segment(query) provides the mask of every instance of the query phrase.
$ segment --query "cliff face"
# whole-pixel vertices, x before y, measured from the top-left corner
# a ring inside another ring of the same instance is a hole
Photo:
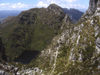
[[[93,15],[97,9],[98,10],[99,10],[100,4],[100,0],[90,0],[89,5],[89,7],[87,11],[88,14]]]

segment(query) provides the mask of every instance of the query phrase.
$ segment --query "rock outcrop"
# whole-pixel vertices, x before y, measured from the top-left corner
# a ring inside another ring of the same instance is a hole
[[[17,73],[19,69],[20,68],[14,67],[16,66],[5,64],[1,64],[0,62],[0,75],[19,75]]]
[[[98,9],[100,9],[100,0],[90,0],[89,7],[87,11],[87,12],[89,15],[93,15],[96,11]]]

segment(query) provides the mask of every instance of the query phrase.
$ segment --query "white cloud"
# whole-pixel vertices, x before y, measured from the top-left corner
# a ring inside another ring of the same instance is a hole
[[[78,1],[80,0],[38,0],[38,3],[36,4],[31,5],[33,4],[27,4],[19,2],[17,3],[0,3],[0,10],[21,10],[19,9],[23,10],[35,7],[47,7],[51,4],[54,3],[64,8],[70,8],[83,9],[87,9],[87,6],[80,4],[78,4]]]
[[[76,0],[64,0],[64,1],[72,3],[73,2],[78,1]]]
[[[65,8],[69,8],[82,9],[86,9],[87,7],[83,5],[77,4],[69,4],[65,5],[63,5],[61,6]]]
[[[56,0],[39,0],[39,3],[38,1],[37,7],[46,7],[53,3],[54,3],[64,8],[71,8],[82,9],[86,9],[88,8],[84,5],[80,4],[77,3],[78,0],[58,0],[60,1]]]
[[[56,0],[44,0],[50,3],[58,3],[65,2],[72,3],[78,1],[76,0],[58,0],[60,1]]]
[[[0,3],[0,7],[4,7],[10,5],[9,3]]]
[[[29,7],[29,5],[28,4],[24,4],[24,3],[19,2],[17,3],[12,3],[14,4],[10,3],[0,3],[0,9],[9,9],[7,10],[14,9],[24,9]]]
[[[23,3],[19,3],[21,2],[13,4],[9,7],[14,8],[24,8],[28,7],[28,5]]]
[[[37,5],[37,7],[47,7],[49,5],[47,4],[42,1],[40,1]]]

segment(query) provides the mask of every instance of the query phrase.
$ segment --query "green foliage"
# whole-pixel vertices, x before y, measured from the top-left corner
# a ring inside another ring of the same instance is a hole
[[[35,9],[31,9],[27,11],[22,12],[20,15],[14,18],[9,21],[8,22],[6,26],[1,30],[2,34],[2,35],[4,39],[3,39],[6,45],[6,53],[11,60],[13,60],[23,53],[24,51],[28,50],[32,50],[32,51],[36,50],[40,51],[44,49],[47,45],[51,43],[52,38],[56,35],[59,34],[61,25],[62,25],[62,22],[64,17],[64,13],[61,12],[61,14],[55,14],[56,13],[52,10],[50,10],[43,8],[37,9],[39,8],[33,8]],[[60,13],[60,11],[58,12]]]

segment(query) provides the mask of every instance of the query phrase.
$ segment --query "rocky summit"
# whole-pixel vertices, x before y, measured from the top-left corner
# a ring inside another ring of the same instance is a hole
[[[34,30],[30,31],[30,30],[36,26],[34,25],[39,25],[35,27],[39,29],[43,28],[41,26],[41,25],[44,26],[45,24],[49,26],[45,28],[49,28],[59,29],[59,31],[56,31],[56,35],[52,37],[52,38],[49,43],[46,44],[44,49],[39,51],[39,53],[29,64],[25,65],[16,62],[16,64],[13,62],[14,63],[7,62],[10,63],[6,65],[8,68],[9,64],[11,68],[12,65],[15,65],[13,69],[12,70],[7,72],[9,74],[14,72],[11,71],[15,70],[15,68],[16,66],[20,68],[16,71],[15,75],[100,75],[100,17],[99,13],[100,5],[100,1],[98,0],[90,0],[90,4],[88,9],[86,13],[85,13],[77,24],[72,24],[69,16],[63,12],[62,8],[54,4],[50,5],[48,8],[44,9],[45,8],[39,9],[31,9],[31,11],[25,11],[18,16],[18,17],[14,19],[14,22],[18,22],[18,28],[15,27],[13,30],[14,33],[9,35],[9,33],[8,36],[12,38],[13,40],[5,40],[5,45],[6,43],[8,48],[15,50],[10,52],[12,52],[17,51],[15,52],[19,52],[18,50],[26,51],[28,49],[32,50],[35,46],[37,46],[40,44],[38,43],[34,46],[34,44],[30,44],[30,43],[29,39],[36,38],[33,36],[29,36],[31,35],[35,35],[29,32],[32,32],[35,30],[36,33],[39,30],[32,29]],[[2,75],[5,71],[6,70],[1,70],[0,73]],[[18,54],[16,54],[16,55],[13,59],[18,57],[18,55],[22,53],[22,52]],[[51,32],[53,30],[48,30],[46,34]],[[24,54],[23,58],[27,57],[27,54]],[[1,35],[5,38],[7,35]],[[31,26],[31,28],[27,29],[28,26]],[[26,36],[25,37],[24,39],[22,35]],[[44,33],[46,32],[44,31],[40,31]],[[11,44],[7,44],[8,41]],[[47,19],[45,18],[48,16],[49,16]],[[11,23],[9,24],[13,24],[15,23]],[[9,54],[8,54],[10,58],[11,58]],[[36,49],[40,49],[40,46],[39,48]],[[25,31],[26,29],[28,30],[26,31]],[[48,41],[48,40],[49,39],[45,40]],[[47,12],[49,13],[44,13]],[[18,38],[17,40],[15,39]],[[31,45],[32,47],[29,46]],[[27,18],[28,16],[28,20]],[[56,17],[56,21],[55,19]],[[59,24],[60,22],[60,26]],[[16,46],[16,50],[15,48]]]

